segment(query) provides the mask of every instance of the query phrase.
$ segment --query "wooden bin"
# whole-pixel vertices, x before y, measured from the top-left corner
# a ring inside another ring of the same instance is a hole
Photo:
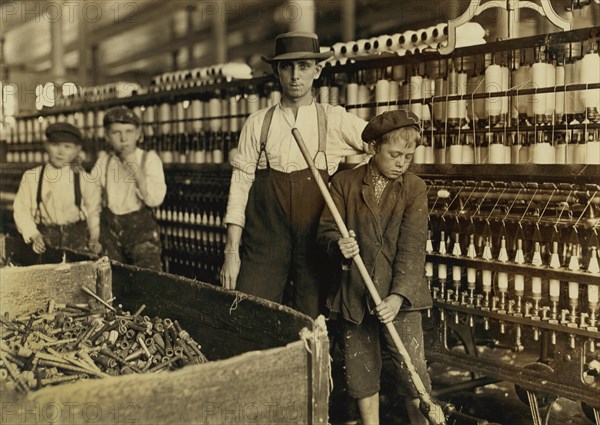
[[[147,305],[144,314],[177,320],[202,347],[203,352],[212,362],[186,367],[176,371],[93,379],[46,388],[16,398],[2,397],[1,423],[47,423],[230,424],[327,424],[330,367],[327,334],[322,320],[315,321],[289,308],[252,297],[181,277],[108,262],[104,259],[97,261],[0,269],[0,313],[8,312],[11,316],[45,307],[50,298],[58,302],[87,302],[87,295],[80,290],[84,284],[106,298],[113,294],[125,309],[133,312],[142,304]]]

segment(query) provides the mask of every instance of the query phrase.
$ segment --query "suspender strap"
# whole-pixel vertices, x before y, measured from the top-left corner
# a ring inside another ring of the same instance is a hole
[[[327,120],[324,108],[322,104],[316,102],[319,138],[318,147],[318,152],[326,153],[327,135]]]
[[[267,168],[270,168],[268,157],[266,153],[266,146],[268,133],[272,120],[276,106],[276,104],[270,108],[266,112],[261,131],[260,140],[260,149],[257,161],[257,168],[260,161],[263,151],[265,153],[267,160]]]
[[[105,168],[105,183],[104,188],[102,191],[102,204],[103,208],[109,207],[108,206],[108,175],[109,165],[112,158],[112,154],[108,154],[108,155]]]
[[[318,144],[318,152],[325,154],[327,142],[327,119],[323,105],[317,102],[316,104],[318,127],[318,135],[319,139]],[[257,164],[257,168],[260,161],[263,151],[266,155],[266,146],[268,133],[276,106],[276,104],[267,110],[261,130],[260,139],[260,149]],[[269,160],[267,155],[267,167],[270,168]]]
[[[39,177],[36,195],[36,207],[35,220],[37,224],[41,223],[41,211],[40,207],[42,203],[42,184],[45,176],[46,164],[44,164],[41,169],[41,172]],[[73,169],[74,177],[74,194],[75,204],[79,211],[81,211],[82,197],[80,182],[80,173]]]
[[[74,172],[74,186],[75,204],[80,211],[81,211],[82,196],[80,182],[80,173],[77,171],[73,170]]]
[[[45,174],[46,166],[46,164],[44,164],[41,169],[40,176],[39,176],[37,189],[36,196],[36,205],[35,220],[34,220],[37,224],[41,223],[41,212],[40,208],[42,201],[42,185]]]

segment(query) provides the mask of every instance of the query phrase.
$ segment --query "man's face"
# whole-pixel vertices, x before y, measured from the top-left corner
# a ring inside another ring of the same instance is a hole
[[[313,58],[312,59],[281,61],[277,63],[277,72],[284,96],[295,100],[310,96],[313,82],[320,77],[321,69]]]
[[[46,143],[46,150],[48,153],[49,161],[54,167],[59,168],[70,164],[76,159],[79,154],[81,150],[81,146],[77,144],[70,142],[58,142],[54,143]]]
[[[141,134],[141,129],[134,124],[124,123],[112,123],[106,130],[106,137],[108,142],[112,148],[119,156],[124,157],[134,153]]]
[[[381,174],[390,179],[395,179],[403,175],[407,170],[413,158],[416,147],[413,143],[412,147],[408,148],[406,142],[402,139],[397,139],[386,142],[378,147],[380,148],[376,151],[373,159],[376,167]]]

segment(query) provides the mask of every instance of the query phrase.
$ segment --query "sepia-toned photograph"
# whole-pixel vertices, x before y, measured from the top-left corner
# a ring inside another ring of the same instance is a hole
[[[600,425],[600,0],[0,0],[0,424],[284,425]]]

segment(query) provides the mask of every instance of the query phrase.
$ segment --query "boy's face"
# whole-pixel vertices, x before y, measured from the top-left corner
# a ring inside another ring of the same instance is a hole
[[[136,125],[128,123],[112,123],[106,130],[106,137],[108,142],[114,151],[121,157],[125,157],[135,152],[138,141],[141,135],[141,129]]]
[[[277,64],[277,72],[280,83],[282,87],[283,94],[288,98],[296,100],[311,95],[312,86],[314,81],[320,77],[321,69],[313,58],[301,60],[279,61]]]
[[[50,164],[57,168],[61,168],[72,163],[78,156],[81,150],[81,146],[78,144],[70,142],[53,142],[55,143],[46,142],[46,150],[48,153]]]
[[[377,169],[381,174],[390,179],[395,179],[403,175],[407,170],[413,158],[414,153],[416,149],[415,145],[409,148],[404,140],[400,139],[392,140],[380,145],[373,158],[374,163]]]

